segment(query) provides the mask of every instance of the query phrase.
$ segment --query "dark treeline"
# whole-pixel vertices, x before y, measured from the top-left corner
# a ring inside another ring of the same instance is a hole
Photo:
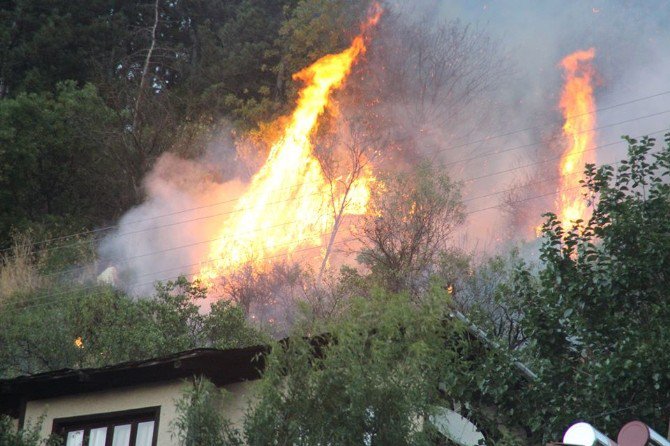
[[[236,0],[217,2],[201,0],[111,1],[57,1],[21,0],[0,2],[0,248],[10,245],[10,232],[46,223],[52,235],[108,223],[142,199],[142,179],[158,156],[169,149],[191,157],[203,148],[197,139],[206,127],[224,119],[245,130],[284,111],[293,90],[290,74],[331,49],[342,47],[351,24],[359,19],[364,2],[338,2],[327,16],[314,14],[327,8],[326,2]]]

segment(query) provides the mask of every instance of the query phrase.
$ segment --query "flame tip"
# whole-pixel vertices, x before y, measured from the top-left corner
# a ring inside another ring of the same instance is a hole
[[[366,50],[363,33],[380,20],[382,7],[375,2],[372,14],[362,26],[361,34],[355,37],[348,48],[338,53],[325,55],[310,65],[293,74],[293,79],[303,81],[305,85],[299,91],[296,105],[290,116],[281,121],[283,126],[281,133],[273,142],[264,165],[253,177],[247,190],[239,201],[236,209],[244,212],[223,222],[216,240],[210,247],[208,264],[202,267],[196,277],[209,286],[219,277],[249,262],[256,263],[264,259],[294,252],[303,245],[320,246],[329,229],[333,228],[334,216],[323,212],[323,203],[333,199],[348,207],[344,213],[356,214],[365,213],[370,194],[370,184],[374,178],[369,167],[357,178],[352,181],[346,193],[331,197],[326,178],[314,154],[311,139],[325,108],[333,104],[331,92],[342,87],[353,65]],[[274,225],[267,222],[283,222]]]

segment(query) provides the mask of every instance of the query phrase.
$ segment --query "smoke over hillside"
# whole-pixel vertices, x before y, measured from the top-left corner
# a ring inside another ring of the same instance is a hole
[[[555,209],[559,158],[565,145],[560,131],[564,121],[558,106],[563,80],[559,62],[573,51],[594,48],[596,123],[594,158],[598,164],[616,161],[624,154],[625,144],[617,141],[623,133],[634,136],[658,132],[669,127],[668,95],[657,95],[670,89],[670,61],[665,55],[670,44],[669,1],[638,2],[572,1],[464,1],[446,2],[425,0],[418,2],[391,2],[377,30],[371,33],[368,51],[353,71],[343,90],[335,95],[334,112],[324,118],[330,125],[340,151],[346,144],[372,147],[365,155],[377,171],[400,171],[424,157],[439,163],[455,179],[461,181],[467,219],[456,240],[457,245],[491,252],[509,242],[531,240],[543,212]],[[222,137],[208,148],[199,160],[184,160],[172,155],[163,156],[145,180],[147,200],[123,216],[117,232],[105,240],[100,253],[109,265],[115,265],[130,292],[149,290],[153,281],[199,270],[222,219],[235,212],[236,201],[246,189],[251,169],[243,138],[233,141]],[[302,248],[294,257],[317,266],[324,253],[327,236],[320,247]],[[363,138],[355,131],[357,124],[365,129]],[[344,230],[339,241],[349,238]],[[316,141],[316,152],[324,145]],[[257,237],[268,236],[260,230]]]

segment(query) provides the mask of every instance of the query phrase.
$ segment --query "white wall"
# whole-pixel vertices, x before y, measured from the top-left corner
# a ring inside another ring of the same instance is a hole
[[[160,416],[158,428],[158,446],[172,446],[176,444],[171,435],[171,423],[176,415],[175,402],[181,397],[186,385],[186,381],[174,381],[165,383],[133,387],[39,400],[29,401],[26,406],[25,423],[36,423],[43,414],[44,416],[40,435],[45,438],[50,435],[54,419],[128,410],[147,407],[160,406]],[[225,401],[223,412],[235,425],[241,426],[242,421],[251,390],[254,382],[245,382],[225,386],[228,396]]]

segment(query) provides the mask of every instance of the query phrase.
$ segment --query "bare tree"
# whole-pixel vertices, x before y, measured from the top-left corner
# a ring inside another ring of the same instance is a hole
[[[363,213],[366,209],[353,209],[357,207],[365,207],[355,201],[361,197],[355,194],[360,194],[362,188],[366,189],[370,186],[369,181],[372,176],[372,164],[379,152],[377,148],[383,144],[383,137],[370,131],[370,126],[365,117],[360,116],[360,112],[354,115],[339,114],[336,129],[323,135],[316,149],[316,155],[320,163],[324,175],[328,183],[329,190],[327,208],[332,217],[333,223],[317,278],[319,283],[325,272],[336,239],[345,216],[349,213]]]
[[[441,255],[436,275],[451,294],[454,308],[465,314],[493,339],[510,350],[514,350],[525,344],[526,338],[521,325],[523,313],[518,293],[510,288],[516,268],[521,262],[518,252],[513,251],[507,256],[496,256],[489,258],[481,258],[457,249],[451,249]]]
[[[265,331],[279,337],[287,335],[294,322],[297,311],[297,303],[305,300],[305,291],[310,280],[310,276],[299,264],[286,261],[263,264],[256,264],[250,263],[223,277],[219,286],[212,291],[220,294],[222,298],[229,299],[244,310],[251,322]]]
[[[448,22],[429,17],[414,19],[411,15],[390,12],[384,18],[370,48],[365,66],[369,67],[360,87],[369,111],[393,138],[393,145],[399,147],[402,160],[413,159],[417,153],[428,154],[439,150],[453,141],[462,138],[479,129],[487,118],[486,94],[494,89],[509,71],[498,47],[483,31],[456,21]]]

